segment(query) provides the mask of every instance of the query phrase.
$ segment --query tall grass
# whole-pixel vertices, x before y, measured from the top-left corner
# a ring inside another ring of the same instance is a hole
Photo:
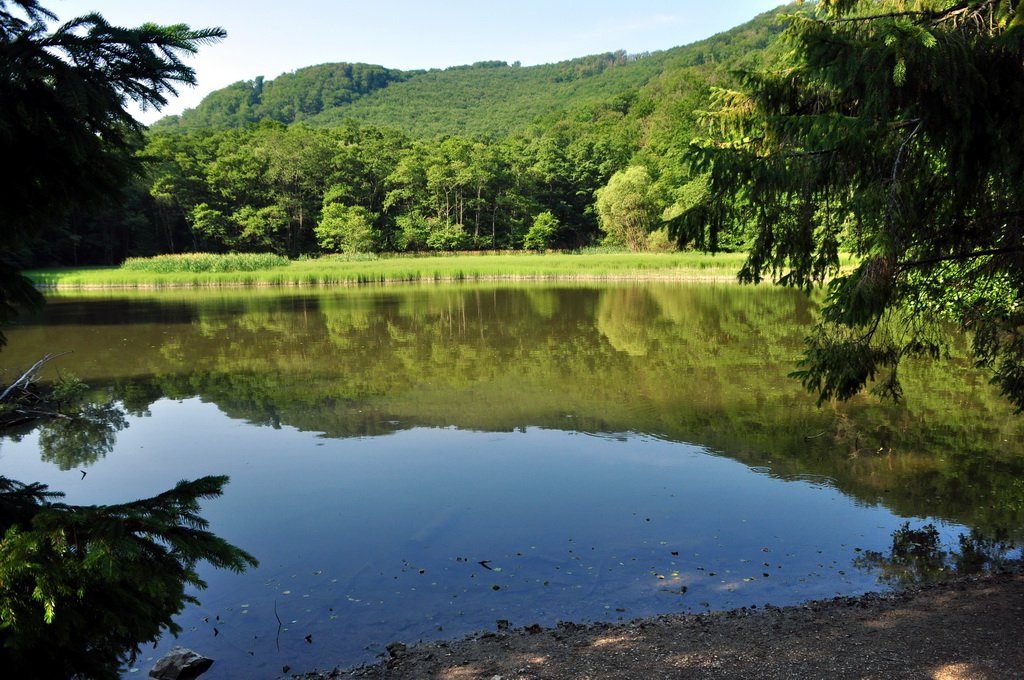
[[[145,258],[127,258],[119,269],[126,271],[156,273],[162,274],[179,272],[198,273],[251,272],[285,266],[290,262],[286,257],[270,253],[241,253],[223,254],[201,253],[188,253],[184,254],[171,254]]]

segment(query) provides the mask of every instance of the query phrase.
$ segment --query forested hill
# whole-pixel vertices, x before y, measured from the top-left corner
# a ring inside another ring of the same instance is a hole
[[[691,45],[640,55],[619,52],[588,56],[553,64],[525,66],[498,61],[424,71],[401,71],[374,65],[341,63],[312,66],[268,80],[241,81],[210,94],[195,108],[157,122],[153,127],[187,129],[225,129],[269,119],[285,123],[304,121],[311,125],[333,127],[350,120],[397,129],[416,137],[427,138],[446,135],[500,137],[522,129],[538,119],[569,110],[592,107],[640,89],[682,69],[699,71],[708,77],[756,58],[780,28],[774,17],[778,10],[758,16],[748,23]]]
[[[269,81],[260,76],[251,81],[240,81],[207,95],[197,108],[187,110],[180,116],[169,116],[155,123],[154,127],[175,127],[185,129],[207,128],[218,129],[237,127],[267,119],[288,123],[309,119],[323,112],[348,105],[364,96],[385,88],[392,83],[400,82],[419,75],[423,71],[403,71],[365,64],[334,63],[307,67]]]
[[[734,86],[733,70],[772,62],[781,51],[779,10],[693,45],[642,55],[614,53],[531,67],[494,62],[412,73],[363,64],[323,64],[268,80],[258,78],[211,93],[197,108],[151,127],[140,152],[148,171],[101,211],[77,213],[54,225],[18,254],[25,266],[116,264],[128,257],[192,251],[274,252],[292,257],[339,253],[496,249],[580,248],[600,244],[637,250],[671,248],[667,227],[705,194],[707,180],[686,162],[690,143],[706,131],[696,112],[713,108],[713,88]],[[749,240],[740,224],[717,237],[720,248],[742,248]],[[621,206],[630,206],[626,220],[614,216]]]

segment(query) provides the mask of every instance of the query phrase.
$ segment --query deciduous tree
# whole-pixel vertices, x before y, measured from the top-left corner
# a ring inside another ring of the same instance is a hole
[[[606,187],[598,190],[596,206],[601,226],[612,242],[627,246],[634,251],[646,250],[648,233],[657,225],[658,206],[653,189],[653,184],[649,173],[644,166],[632,166],[613,175]]]
[[[560,225],[556,217],[550,211],[546,211],[539,214],[535,217],[531,227],[523,239],[523,247],[529,249],[544,251],[554,240]]]
[[[334,201],[324,206],[321,220],[315,230],[318,242],[322,248],[329,251],[349,253],[365,253],[374,250],[375,242],[373,228],[374,215],[362,206],[348,206]]]

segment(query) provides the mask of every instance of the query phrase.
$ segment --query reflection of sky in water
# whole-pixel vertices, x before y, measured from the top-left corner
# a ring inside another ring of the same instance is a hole
[[[224,497],[203,504],[213,531],[257,556],[262,566],[240,575],[203,569],[210,588],[199,595],[203,606],[188,608],[180,617],[183,635],[144,652],[138,665],[143,673],[173,644],[184,644],[219,661],[205,677],[274,676],[287,664],[297,671],[372,660],[391,640],[449,637],[494,627],[500,618],[516,626],[565,620],[626,620],[650,614],[796,602],[876,588],[873,577],[856,570],[850,562],[863,550],[886,550],[901,520],[882,507],[868,507],[812,480],[782,481],[694,446],[627,434],[604,437],[541,429],[496,433],[418,428],[376,438],[328,439],[286,428],[257,427],[224,417],[215,406],[192,400],[155,402],[151,418],[130,418],[112,453],[89,468],[84,479],[77,468],[64,473],[39,461],[35,435],[0,446],[3,475],[23,480],[39,480],[67,493],[67,502],[79,504],[121,502],[162,492],[177,480],[211,474],[231,475]]]

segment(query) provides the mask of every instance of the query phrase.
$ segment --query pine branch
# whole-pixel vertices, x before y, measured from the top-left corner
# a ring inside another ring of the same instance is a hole
[[[898,263],[897,268],[903,271],[913,268],[951,261],[968,261],[983,257],[1014,254],[1024,254],[1024,246],[1014,246],[1010,247],[995,248],[964,253],[943,255]]]
[[[926,23],[935,26],[965,15],[970,15],[977,18],[987,13],[990,19],[995,9],[996,0],[987,0],[972,8],[970,2],[962,2],[940,11],[915,11],[911,10],[853,17],[837,17],[824,20],[823,23],[836,25],[854,23],[867,23],[880,20],[907,18],[912,18],[918,24]]]
[[[887,19],[909,18],[909,17],[927,20],[937,23],[956,15],[961,14],[970,10],[968,1],[960,3],[941,11],[910,10],[852,17],[839,17],[827,19],[823,23],[830,24],[861,23]],[[990,5],[992,0],[988,0],[985,4]],[[982,10],[984,6],[978,8],[978,12]]]
[[[839,148],[826,148],[828,149],[823,149],[811,151],[796,152],[792,152],[785,155],[786,158],[794,158],[811,157],[834,154],[838,152]]]
[[[895,209],[897,201],[897,191],[899,170],[901,163],[904,151],[909,142],[916,136],[922,125],[922,121],[919,119],[916,125],[901,143],[896,155],[893,165],[889,192],[888,203],[886,210],[886,219],[890,219],[892,214]]]
[[[910,11],[903,11],[899,12],[894,12],[852,17],[841,17],[826,19],[823,23],[831,24],[863,23],[886,19],[895,19],[909,17],[921,17],[925,16],[930,17],[936,16],[940,13],[934,12]]]

